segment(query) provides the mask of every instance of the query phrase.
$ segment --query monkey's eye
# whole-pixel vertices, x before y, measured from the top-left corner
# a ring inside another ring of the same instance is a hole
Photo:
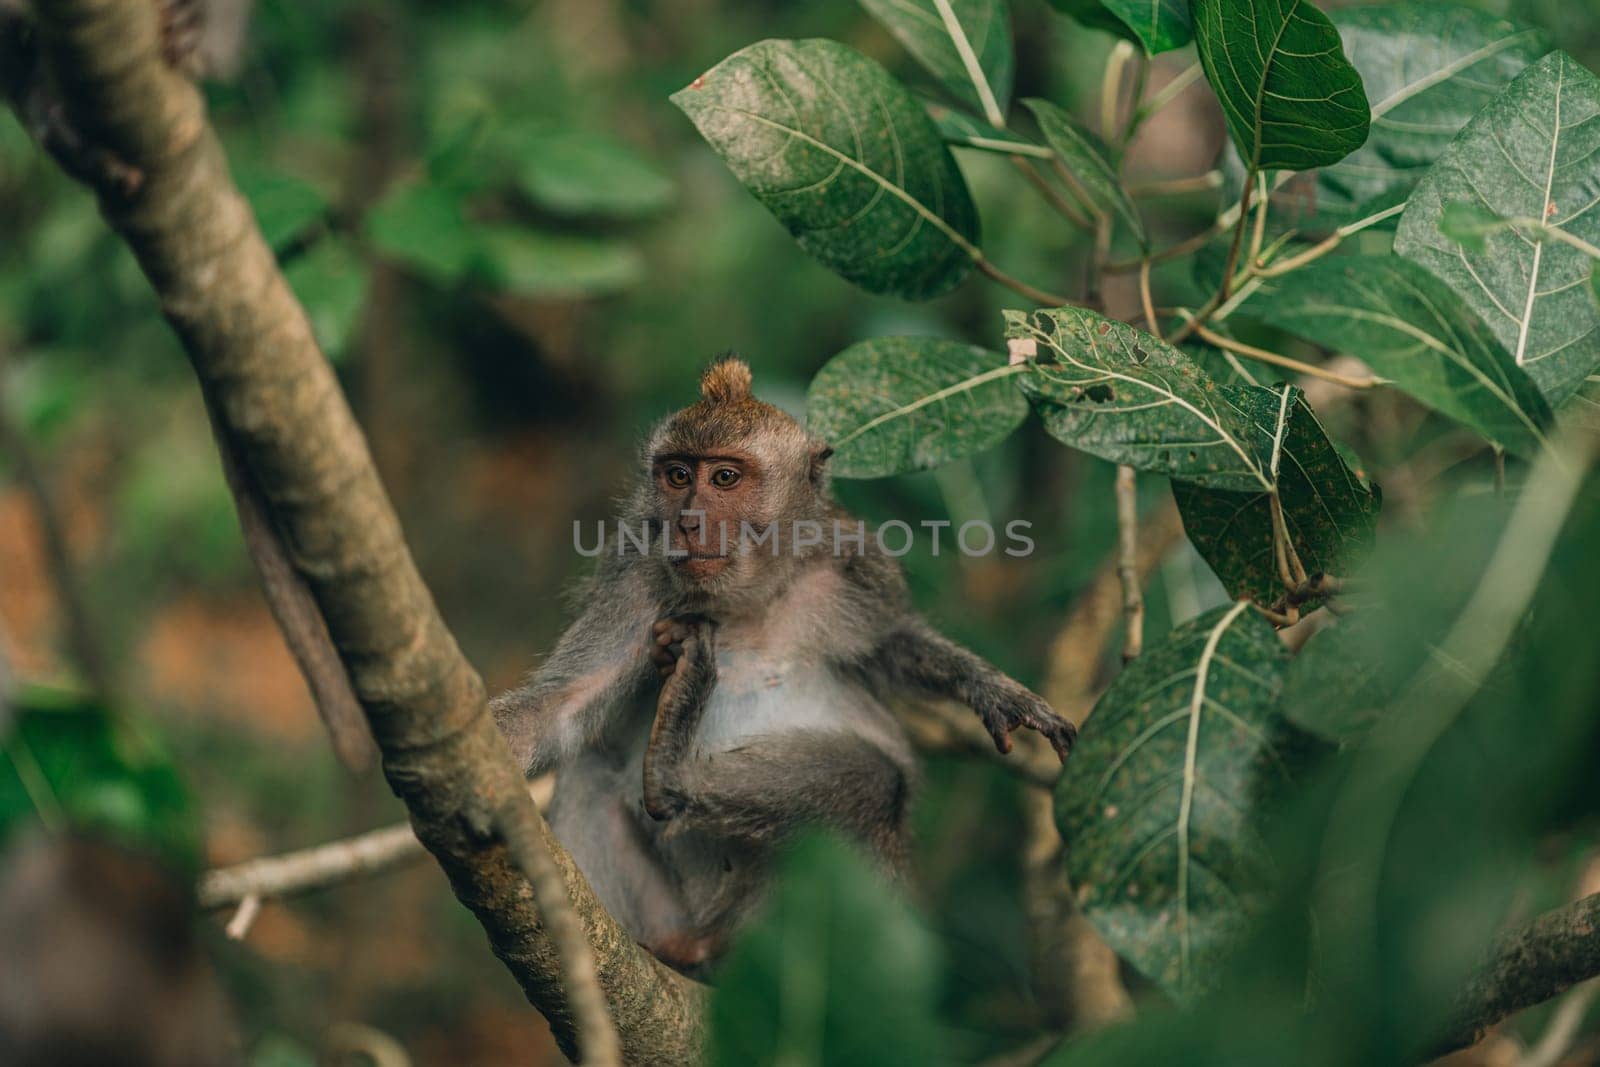
[[[685,488],[692,482],[692,473],[688,467],[682,464],[670,464],[665,469],[665,477],[669,485],[675,488]]]
[[[722,467],[715,470],[711,477],[712,484],[719,489],[728,489],[738,483],[742,475],[736,468],[728,467]]]

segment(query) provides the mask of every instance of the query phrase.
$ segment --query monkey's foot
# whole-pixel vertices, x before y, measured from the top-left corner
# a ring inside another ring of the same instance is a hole
[[[659,960],[681,973],[693,978],[703,978],[712,962],[721,955],[725,946],[722,939],[712,936],[700,936],[689,933],[680,933],[668,936],[643,947]]]
[[[694,653],[696,643],[709,643],[710,621],[700,616],[663,617],[652,625],[650,652],[657,665],[659,675],[664,681],[672,677],[680,660],[684,658],[686,653]]]
[[[978,709],[981,719],[1000,753],[1010,753],[1012,746],[1010,732],[1022,727],[1034,730],[1046,738],[1061,761],[1065,762],[1075,742],[1078,730],[1074,724],[1058,716],[1042,698],[1025,689],[1013,696],[1000,698]]]

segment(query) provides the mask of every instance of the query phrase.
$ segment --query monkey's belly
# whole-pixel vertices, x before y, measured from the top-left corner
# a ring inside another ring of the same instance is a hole
[[[643,809],[643,757],[655,711],[655,692],[647,693],[613,734],[621,744],[587,750],[560,771],[550,813],[552,827],[600,898],[636,940],[648,946],[688,933],[700,936],[726,934],[758,901],[769,872],[770,854],[696,828],[690,815],[665,823],[655,822]],[[890,713],[872,695],[821,665],[779,662],[733,649],[718,649],[718,682],[701,714],[690,759],[700,759],[750,743],[794,733],[848,733],[910,765],[910,746]]]

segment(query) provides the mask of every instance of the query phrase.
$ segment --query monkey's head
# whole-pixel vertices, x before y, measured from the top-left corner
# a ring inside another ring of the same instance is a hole
[[[711,365],[700,379],[700,401],[666,418],[653,433],[646,452],[652,514],[659,522],[672,553],[665,561],[678,587],[701,593],[750,588],[758,573],[778,573],[773,557],[790,557],[794,521],[821,520],[828,511],[825,462],[832,450],[778,408],[753,398],[749,365],[727,355]],[[775,553],[771,539],[774,528],[779,542]]]

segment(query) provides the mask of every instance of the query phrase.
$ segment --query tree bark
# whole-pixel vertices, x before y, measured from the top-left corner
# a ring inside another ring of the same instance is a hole
[[[76,131],[136,172],[140,180],[97,187],[102,213],[133,250],[186,350],[212,411],[262,495],[291,559],[321,613],[381,752],[385,777],[407,807],[416,834],[447,873],[456,894],[481,921],[493,947],[572,1055],[577,1037],[557,951],[499,831],[512,811],[553,851],[589,945],[628,1059],[643,1062],[690,1062],[701,1044],[700,988],[646,955],[608,914],[538,815],[486,706],[483,684],[448,632],[410,556],[364,440],[332,372],[229,172],[195,86],[163,64],[158,49],[155,5],[149,0],[39,0],[36,6],[46,58]]]
[[[1483,966],[1477,972],[1458,1001],[1445,1037],[1433,1051],[1435,1056],[1475,1044],[1497,1023],[1524,1009],[1554,997],[1582,981],[1600,975],[1600,893],[1595,893],[1542,915],[1527,924],[1497,937]]]

